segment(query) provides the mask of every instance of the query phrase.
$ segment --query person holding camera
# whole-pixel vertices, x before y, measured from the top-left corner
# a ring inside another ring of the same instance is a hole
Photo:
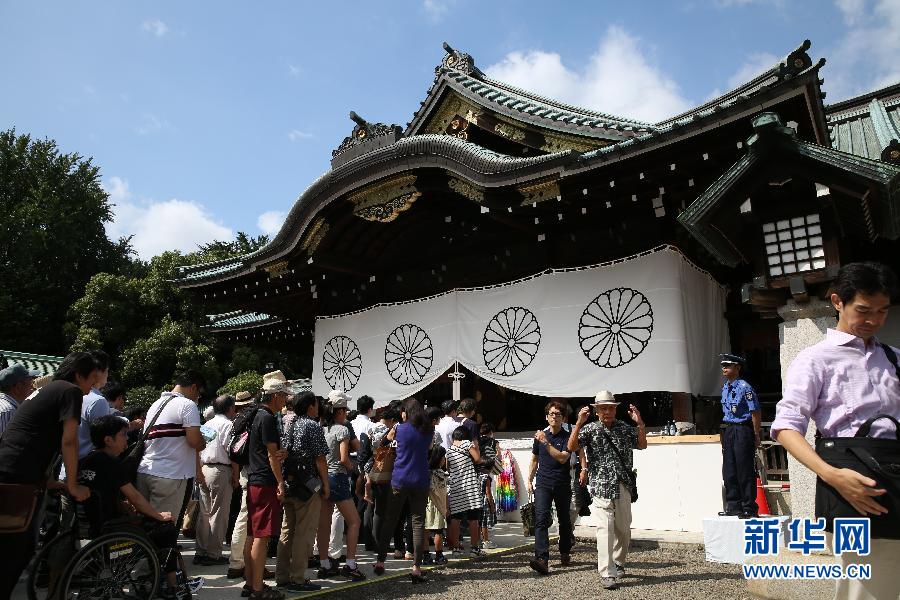
[[[581,477],[588,480],[588,487],[592,497],[592,512],[598,515],[598,525],[596,534],[598,569],[603,589],[618,589],[618,579],[624,577],[626,560],[631,538],[631,503],[637,500],[636,474],[633,469],[633,449],[643,450],[647,448],[645,425],[637,408],[630,403],[627,414],[636,427],[616,418],[616,410],[619,403],[610,391],[601,391],[596,396],[592,406],[600,420],[588,423],[592,407],[583,407],[579,412],[576,423],[570,435],[567,447],[570,452],[578,452],[584,448],[587,464],[587,474],[582,470]]]
[[[318,527],[322,499],[330,494],[326,457],[328,453],[324,430],[318,421],[318,398],[309,390],[292,397],[289,403],[291,410],[284,418],[283,425],[282,446],[289,452],[284,464],[287,487],[283,505],[284,517],[277,552],[275,577],[277,586],[290,591],[316,591],[322,587],[314,584],[305,576],[311,547]],[[318,484],[319,492],[314,489]]]

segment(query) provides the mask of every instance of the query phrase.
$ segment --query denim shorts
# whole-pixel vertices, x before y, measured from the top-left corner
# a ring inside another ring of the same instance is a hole
[[[342,501],[351,499],[351,488],[349,475],[345,474],[329,474],[330,495],[327,501],[335,503]]]

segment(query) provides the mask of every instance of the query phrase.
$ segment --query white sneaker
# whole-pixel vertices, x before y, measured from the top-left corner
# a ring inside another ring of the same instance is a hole
[[[496,549],[497,545],[492,541],[487,541],[483,543],[482,548],[485,549]]]
[[[468,556],[472,558],[476,558],[484,556],[487,554],[485,550],[477,547],[473,547],[470,551]]]

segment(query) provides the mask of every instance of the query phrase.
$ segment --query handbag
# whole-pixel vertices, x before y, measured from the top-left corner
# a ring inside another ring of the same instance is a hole
[[[614,443],[612,439],[605,430],[601,428],[599,430],[609,443],[612,448],[619,463],[628,476],[631,487],[630,491],[632,496],[631,501],[632,503],[636,502],[638,498],[636,478],[637,478],[637,470],[633,469],[629,470],[619,450]]]
[[[374,453],[374,461],[373,466],[369,474],[369,478],[372,483],[379,484],[390,482],[397,450],[391,445],[378,447]]]
[[[536,517],[536,509],[533,494],[529,498],[529,502],[522,505],[519,509],[523,527],[523,535],[527,537],[532,537],[535,535]],[[548,527],[553,526],[553,512],[548,510]]]
[[[148,435],[166,406],[176,395],[170,393],[158,411],[150,422],[144,429],[140,439],[129,446],[124,453],[121,463],[122,467],[129,475],[129,480],[134,483],[139,466],[144,454]]]
[[[873,498],[889,511],[884,515],[866,515],[870,520],[872,538],[900,539],[900,422],[891,415],[881,414],[864,421],[854,437],[816,438],[816,453],[829,465],[839,468],[849,468],[875,480],[878,488],[886,489],[886,494]],[[815,512],[817,518],[826,518],[826,531],[833,532],[833,518],[859,518],[863,516],[834,488],[817,477],[816,483]],[[893,422],[896,432],[894,438],[868,438],[872,424],[879,419],[887,419]]]
[[[28,484],[0,483],[0,534],[9,534],[22,533],[28,530],[36,511],[43,492],[42,488],[36,485]]]
[[[181,530],[182,535],[189,539],[196,539],[196,525],[200,516],[200,510],[201,508],[199,500],[192,499],[188,501]]]

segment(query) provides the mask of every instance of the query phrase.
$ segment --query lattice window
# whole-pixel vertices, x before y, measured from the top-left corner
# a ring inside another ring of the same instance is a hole
[[[768,266],[769,276],[780,276],[819,269],[824,269],[826,265],[820,219],[820,214],[812,214],[763,224],[763,230]]]

